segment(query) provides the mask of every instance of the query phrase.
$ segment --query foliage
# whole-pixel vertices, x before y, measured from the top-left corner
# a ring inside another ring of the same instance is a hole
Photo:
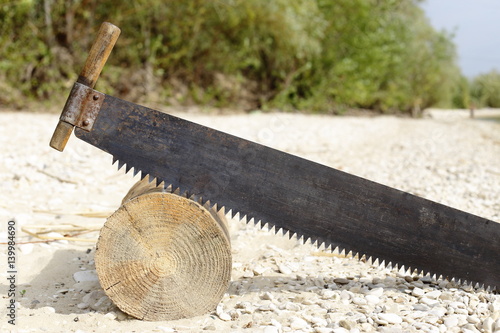
[[[470,90],[471,92],[471,97],[473,102],[476,107],[485,107],[500,108],[500,74],[497,70],[493,70],[488,73],[479,75],[472,81]]]
[[[194,103],[255,108],[307,109],[320,112],[338,112],[351,107],[375,109],[383,112],[414,111],[432,105],[456,102],[457,82],[461,82],[451,35],[433,30],[415,0],[181,0],[136,0],[131,2],[111,0],[0,0],[0,88],[7,93],[0,97],[0,104],[22,107],[25,101],[49,99],[67,92],[82,65],[100,22],[109,21],[121,27],[121,37],[98,83],[101,90],[135,101],[146,99],[151,102]],[[487,88],[478,88],[482,97]]]

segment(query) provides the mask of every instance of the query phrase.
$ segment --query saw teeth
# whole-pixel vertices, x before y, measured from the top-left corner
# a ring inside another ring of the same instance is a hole
[[[125,168],[126,168],[125,171],[126,175],[132,168],[132,166],[130,165],[126,165]]]
[[[120,160],[118,160],[118,171],[121,170],[121,169],[125,164],[126,163]]]
[[[162,182],[162,180],[158,178],[156,178],[156,186],[159,187]]]
[[[491,286],[472,281],[446,276],[416,268],[395,262],[388,261],[344,248],[334,242],[321,240],[323,238],[316,238],[294,233],[286,229],[261,220],[247,213],[235,210],[231,208],[226,211],[226,207],[217,203],[213,203],[209,200],[205,200],[201,195],[191,193],[175,183],[169,184],[163,180],[145,171],[140,170],[124,162],[114,155],[112,161],[113,166],[116,162],[119,171],[125,166],[125,173],[128,173],[132,168],[134,177],[140,172],[140,176],[141,180],[147,177],[150,184],[155,180],[157,188],[163,183],[163,191],[168,192],[183,196],[190,199],[218,212],[222,210],[234,220],[238,214],[238,220],[244,220],[248,223],[252,222],[257,225],[262,229],[266,228],[276,234],[281,233],[282,237],[287,237],[291,240],[293,237],[305,244],[309,242],[319,249],[324,246],[324,251],[329,251],[332,253],[337,253],[342,256],[356,258],[359,260],[364,260],[369,265],[398,270],[403,274],[416,275],[423,277],[428,275],[435,281],[442,279],[446,279],[451,283],[457,285],[465,285],[476,289],[481,288],[485,290],[498,291],[500,286]]]

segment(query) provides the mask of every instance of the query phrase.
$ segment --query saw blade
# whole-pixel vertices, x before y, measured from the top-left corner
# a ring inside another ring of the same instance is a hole
[[[77,137],[111,154],[120,167],[126,166],[126,171],[141,172],[142,178],[148,175],[189,195],[208,200],[240,216],[298,238],[355,255],[376,259],[387,264],[430,274],[493,287],[500,285],[500,224],[492,221],[295,156],[160,112],[107,95],[91,132],[75,129]]]

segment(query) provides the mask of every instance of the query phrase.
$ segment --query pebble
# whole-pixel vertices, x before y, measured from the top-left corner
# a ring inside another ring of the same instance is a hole
[[[390,324],[398,324],[402,323],[402,319],[399,315],[392,313],[379,313],[378,315],[381,320],[385,321]]]
[[[223,311],[223,307],[222,303],[218,303],[220,304],[216,307],[216,313],[219,318],[220,319],[224,321],[229,321],[232,319],[230,315],[226,312]]]
[[[279,333],[279,329],[277,327],[273,326],[265,326],[265,327],[262,332],[265,333]]]
[[[278,267],[279,272],[283,274],[290,275],[288,274],[292,274],[292,271],[287,265],[283,264],[279,264]]]
[[[305,329],[309,326],[307,322],[304,319],[294,316],[290,318],[290,328],[292,328],[294,330],[300,330]]]
[[[345,278],[337,277],[339,278],[335,278],[334,281],[335,283],[343,285],[347,284],[351,281],[349,279]]]
[[[448,328],[450,328],[457,327],[459,323],[459,319],[457,315],[450,315],[444,319],[444,325]]]
[[[374,295],[367,295],[366,294],[365,299],[367,302],[368,303],[374,305],[379,304],[381,301],[379,297]]]
[[[52,314],[56,312],[55,308],[49,306],[45,306],[45,307],[40,308],[41,311],[46,314]]]
[[[104,317],[108,319],[113,320],[117,319],[117,317],[116,313],[112,312],[108,312],[110,313],[107,313]]]
[[[264,267],[260,265],[257,266],[253,268],[253,273],[255,276],[259,276],[264,274],[269,268]]]
[[[274,296],[269,292],[265,292],[261,297],[262,300],[270,300],[270,301],[274,300]]]
[[[338,293],[332,290],[328,289],[323,289],[321,293],[322,299],[328,300],[329,299],[334,299],[338,294]]]
[[[368,295],[380,297],[383,295],[384,291],[384,289],[382,288],[374,288],[370,290],[366,293]]]
[[[98,277],[96,271],[94,270],[86,270],[84,271],[78,271],[73,274],[73,279],[74,277],[75,282],[79,283],[80,282],[85,282],[98,281]]]
[[[495,322],[494,321],[492,318],[488,317],[489,318],[484,319],[482,323],[481,327],[484,332],[489,333],[493,332]],[[500,329],[500,327],[497,328]]]
[[[430,299],[436,299],[440,298],[440,297],[442,293],[442,292],[438,290],[434,290],[434,291],[429,292],[425,294],[426,297]]]
[[[441,303],[438,300],[434,299],[430,299],[426,297],[421,297],[419,301],[421,303],[429,306],[432,307],[437,305]]]
[[[418,287],[416,287],[413,289],[411,294],[416,297],[421,297],[425,295],[425,294],[424,290]]]

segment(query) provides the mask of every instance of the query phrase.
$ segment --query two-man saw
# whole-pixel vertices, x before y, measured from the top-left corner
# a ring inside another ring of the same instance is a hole
[[[62,151],[74,127],[76,136],[112,155],[120,168],[125,165],[127,170],[166,184],[225,208],[235,214],[255,222],[318,244],[371,258],[421,272],[496,288],[500,287],[500,224],[495,222],[301,158],[108,95],[92,89],[107,58],[119,34],[119,28],[105,22],[101,29],[82,73],[72,89],[51,142],[51,146]]]

